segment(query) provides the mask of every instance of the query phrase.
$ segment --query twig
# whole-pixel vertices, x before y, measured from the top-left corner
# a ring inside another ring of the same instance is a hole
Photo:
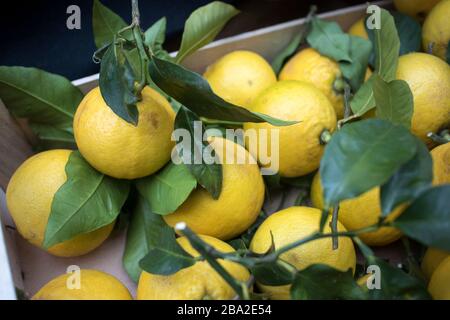
[[[330,225],[332,232],[332,233],[336,234],[338,232],[337,227],[338,221],[338,217],[339,205],[336,205],[333,210],[332,217],[332,221],[331,219]],[[333,250],[337,250],[338,248],[338,238],[337,236],[333,236],[332,239],[332,246]]]

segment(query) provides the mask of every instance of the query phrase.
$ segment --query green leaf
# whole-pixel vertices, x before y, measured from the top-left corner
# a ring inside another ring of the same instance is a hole
[[[116,33],[127,25],[123,19],[101,3],[99,0],[94,0],[93,7],[93,14],[92,18],[94,37],[95,43],[97,48],[101,48],[107,45],[112,42]]]
[[[167,94],[201,117],[220,120],[242,122],[268,122],[273,125],[278,126],[290,125],[298,122],[295,121],[285,121],[273,118],[269,116],[255,112],[252,112],[246,109],[227,102],[213,93],[207,81],[200,75],[188,70],[177,64],[152,56],[149,66],[150,75],[155,84]]]
[[[379,272],[380,280],[380,289],[372,288],[374,289],[367,290],[369,299],[374,300],[416,300],[429,299],[431,298],[423,282],[400,269],[392,266],[388,263],[376,257],[373,256],[368,258],[368,264],[377,266],[380,268]]]
[[[291,288],[291,298],[298,300],[318,300],[316,299],[326,300],[343,299],[360,300],[365,299],[366,296],[362,288],[358,286],[353,277],[353,274],[351,269],[345,272],[339,271],[327,265],[319,264],[314,264],[297,273]]]
[[[176,145],[178,153],[183,162],[190,172],[195,178],[198,183],[209,192],[214,199],[218,199],[221,191],[223,175],[222,174],[222,167],[217,159],[211,163],[205,163],[203,155],[207,152],[206,148],[210,148],[208,143],[203,140],[203,136],[198,137],[197,131],[204,132],[202,124],[196,114],[195,114],[183,106],[182,106],[176,116],[174,125],[175,129],[186,129],[190,134],[189,148],[184,148],[185,142],[184,140]],[[211,156],[216,157],[214,150],[211,150]]]
[[[413,96],[411,91],[407,82],[402,80],[394,80],[387,82],[378,75],[374,75],[373,86],[373,91],[376,104],[376,112],[377,118],[388,120],[396,124],[402,125],[409,129],[411,126],[411,121],[413,113]]]
[[[447,184],[429,189],[421,193],[419,197],[393,222],[393,225],[400,229],[408,236],[428,246],[438,248],[446,251],[450,251],[450,207],[448,203],[450,196],[450,185]]]
[[[295,270],[295,267],[282,260],[278,260],[272,263],[260,263],[253,266],[250,270],[253,275],[258,282],[264,285],[273,286],[287,285],[292,283],[294,279],[294,274],[291,270]]]
[[[426,145],[416,137],[416,146],[417,144],[416,154],[407,162],[400,167],[394,175],[390,178],[388,182],[382,185],[380,191],[380,197],[383,216],[386,216],[396,208],[399,204],[411,201],[417,197],[422,192],[426,189],[431,186],[433,175],[432,159]]]
[[[134,91],[135,77],[133,69],[120,44],[111,44],[102,59],[100,71],[99,84],[102,96],[107,104],[115,114],[124,120],[135,125],[137,125],[139,115],[136,105],[137,101],[138,101]]]
[[[181,62],[186,57],[212,41],[230,19],[239,13],[233,6],[219,1],[215,1],[195,10],[186,21],[183,34],[180,48],[176,57],[176,62]]]
[[[143,197],[139,196],[132,215],[130,224],[127,231],[126,245],[123,257],[123,264],[126,271],[132,280],[137,283],[142,270],[139,265],[139,261],[148,253],[150,247],[147,241],[145,221],[145,215],[151,213],[148,203]]]
[[[350,46],[349,51],[353,61],[352,63],[342,61],[339,63],[341,71],[344,77],[348,80],[353,92],[356,92],[360,87],[364,81],[368,64],[370,54],[372,49],[372,45],[370,41],[361,38],[357,36],[348,35],[350,38]]]
[[[129,190],[129,182],[125,180],[119,180],[111,178],[93,169],[82,157],[78,151],[73,151],[70,156],[65,168],[67,179],[65,183],[58,189],[54,196],[44,238],[43,245],[46,248],[70,239],[80,234],[87,233],[100,228],[114,222],[127,198]]]
[[[145,212],[145,225],[147,241],[149,245],[149,250],[146,256],[140,260],[139,265],[143,270],[151,274],[166,275],[170,275],[175,273],[182,269],[189,267],[195,264],[196,260],[183,249],[178,243],[175,236],[174,230],[166,224],[161,216],[150,212]]]
[[[34,68],[0,66],[0,97],[12,115],[18,118],[27,118],[31,128],[40,140],[44,142],[48,147],[57,146],[61,146],[61,143],[73,146],[74,142],[72,126],[74,114],[79,104],[83,98],[82,92],[67,79],[59,75],[53,74]]]
[[[157,214],[164,215],[172,213],[186,200],[193,189],[195,189],[197,182],[195,178],[184,164],[177,165],[170,161],[163,169],[152,175],[144,178],[139,179],[136,181],[136,185],[141,195],[149,201],[152,205],[152,212]]]
[[[404,127],[379,119],[370,119],[347,124],[335,134],[327,145],[321,162],[320,169],[321,182],[323,187],[325,207],[329,208],[337,205],[340,201],[358,196],[376,186],[385,183],[400,166],[413,157],[416,151],[415,138]]]
[[[400,41],[400,49],[399,56],[413,52],[417,52],[421,51],[422,41],[422,31],[420,23],[411,17],[402,13],[395,11],[391,12],[394,20]]]
[[[146,30],[144,35],[145,39],[145,44],[151,48],[153,53],[158,57],[164,59],[172,59],[167,51],[163,49],[163,44],[165,41],[166,26],[167,22],[165,16],[154,23],[151,27]]]

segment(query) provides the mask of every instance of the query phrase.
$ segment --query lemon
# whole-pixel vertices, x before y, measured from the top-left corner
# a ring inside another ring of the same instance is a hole
[[[42,245],[54,195],[67,179],[65,171],[65,167],[71,152],[70,150],[60,150],[58,149],[39,153],[26,160],[15,172],[11,178],[7,188],[6,195],[7,207],[15,223],[19,233],[32,244],[38,247]],[[70,257],[82,255],[87,253],[99,246],[108,236],[112,230],[114,222],[97,230],[84,234],[79,235],[71,239],[53,246],[48,249],[49,252],[57,256]]]
[[[204,74],[204,78],[208,81],[214,93],[229,102],[239,106],[246,107],[251,104],[255,97],[259,95],[261,91],[276,82],[276,76],[272,68],[264,58],[256,53],[249,51],[234,51],[225,55],[213,64],[208,67]]]
[[[142,92],[142,101],[137,103],[139,117],[137,127],[118,117],[107,105],[101,95],[98,87],[89,92],[84,98],[77,109],[74,120],[74,134],[77,145],[82,155],[94,168],[107,175],[121,179],[133,179],[149,175],[157,171],[169,160],[174,143],[170,138],[174,127],[174,119],[175,115],[167,100],[154,90],[146,86]]]
[[[356,36],[358,36],[364,39],[369,39],[368,36],[364,23],[365,23],[365,19],[364,17],[360,19],[353,24],[348,31],[349,34]]]
[[[192,266],[181,270],[169,276],[151,274],[143,271],[140,277],[137,290],[137,300],[198,300],[202,299],[206,300],[221,300],[234,298],[236,294],[234,291],[212,267],[205,261],[198,261]],[[248,281],[250,275],[247,269],[239,264],[221,259],[217,261],[238,281]],[[233,252],[234,250],[230,245],[218,239],[212,237],[201,235],[201,239],[221,252]],[[182,237],[177,239],[182,248],[196,258],[199,254],[190,244],[187,238]]]
[[[379,201],[380,188],[376,187],[355,198],[342,201],[339,206],[338,216],[340,221],[347,229],[351,231],[362,228],[368,227],[377,223],[381,215],[381,209]],[[388,244],[397,240],[401,237],[401,233],[398,229],[391,227],[382,227],[376,231],[359,234],[359,236],[367,245],[380,246]],[[323,193],[319,174],[316,174],[313,180],[311,191],[311,199],[314,207],[323,209]],[[401,214],[404,206],[400,206],[388,215],[387,221],[392,221]]]
[[[300,51],[288,61],[279,74],[279,80],[296,80],[308,82],[312,84],[325,94],[333,106],[335,110],[338,119],[343,118],[344,110],[343,89],[342,87],[343,77],[338,64],[333,60],[320,54],[319,52],[312,48],[307,48]],[[371,72],[367,68],[366,75],[366,79],[370,76]]]
[[[222,164],[223,173],[222,188],[219,198],[215,200],[204,188],[198,188],[192,192],[188,198],[174,213],[164,216],[165,221],[172,226],[179,222],[185,222],[194,232],[215,237],[224,240],[233,238],[245,231],[255,221],[259,214],[264,200],[264,183],[258,165],[251,155],[241,146],[229,140],[217,137],[211,139],[211,144]]]
[[[258,159],[262,165],[267,166],[261,159],[261,154],[272,149],[279,151],[279,175],[286,177],[297,177],[310,173],[318,168],[324,147],[321,143],[320,136],[326,130],[333,132],[336,126],[336,115],[332,105],[324,94],[312,84],[305,82],[289,80],[279,82],[268,88],[255,100],[250,109],[254,111],[262,113],[284,120],[301,121],[291,126],[275,127],[267,123],[244,123],[244,130],[249,133],[251,129],[256,129],[258,133]],[[272,139],[273,130],[279,133],[279,141]],[[252,150],[252,148],[247,139],[247,148]],[[267,140],[267,150],[260,150],[265,148],[265,140]],[[269,164],[273,166],[273,161]],[[262,129],[266,130],[266,134]]]
[[[432,297],[436,300],[450,300],[450,257],[447,257],[441,262],[432,275],[428,286],[428,290]]]
[[[413,17],[419,20],[423,20],[425,17],[431,10],[440,0],[394,0],[394,4],[398,11]]]
[[[430,279],[433,273],[442,261],[447,258],[450,254],[450,253],[439,249],[429,247],[426,251],[421,264],[421,268],[424,274],[427,279]]]
[[[430,152],[433,162],[433,185],[437,185],[448,184],[450,183],[450,142],[436,147]]]
[[[448,20],[450,16],[450,0],[443,0],[434,7],[427,17],[423,25],[422,40],[424,50],[437,56],[444,60],[446,59],[446,55],[448,44],[450,40],[450,24]]]
[[[303,207],[291,207],[272,214],[260,225],[251,241],[250,248],[253,252],[260,253],[264,253],[270,248],[272,235],[276,250],[284,246],[296,241],[304,238],[319,230],[319,225],[321,217],[321,211],[315,208]],[[326,264],[338,270],[345,271],[351,268],[355,270],[356,261],[355,250],[351,239],[346,237],[339,237],[338,249],[332,250],[332,238],[326,238],[315,240],[302,245],[283,253],[280,258],[300,270],[304,269],[313,264]],[[289,299],[289,286],[268,286],[260,285],[262,291],[268,294],[271,299]],[[338,222],[338,232],[345,231],[344,226]],[[325,234],[331,232],[328,222],[324,229]]]
[[[397,73],[397,78],[406,81],[410,87],[413,95],[414,105],[414,109],[411,126],[412,133],[419,137],[431,147],[432,141],[426,137],[429,132],[437,132],[450,124],[450,68],[448,64],[440,59],[432,55],[423,53],[410,53],[399,58]]]
[[[32,298],[34,300],[131,300],[132,298],[128,290],[121,282],[111,275],[97,270],[84,269],[79,271],[79,282],[78,284],[76,278],[78,275],[75,273],[61,275],[55,278],[42,287]],[[75,286],[79,284],[79,289]]]

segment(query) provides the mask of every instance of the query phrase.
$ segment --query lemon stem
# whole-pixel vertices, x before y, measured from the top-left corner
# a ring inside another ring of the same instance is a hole
[[[445,130],[438,134],[431,132],[428,133],[427,136],[429,138],[434,142],[438,144],[445,144],[449,142],[450,142],[450,134],[449,130]]]
[[[328,129],[324,129],[320,135],[319,141],[320,139],[320,144],[324,145],[328,143],[331,140],[332,136],[329,130]]]

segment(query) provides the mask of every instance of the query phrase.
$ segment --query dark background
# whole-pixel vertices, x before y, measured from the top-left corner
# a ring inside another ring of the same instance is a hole
[[[98,65],[93,63],[91,57],[96,48],[93,40],[91,19],[93,0],[43,0],[25,1],[21,0],[9,1],[2,0],[0,4],[0,28],[1,36],[0,65],[17,65],[38,67],[54,73],[62,74],[72,80],[98,73]],[[239,9],[241,13],[232,20],[221,33],[218,38],[224,37],[305,16],[311,4],[317,4],[319,13],[365,2],[364,0],[336,0],[332,1],[310,0],[225,0]],[[209,0],[141,0],[139,4],[141,15],[141,24],[144,30],[162,16],[166,16],[168,20],[168,27],[166,47],[170,52],[178,49],[184,22],[192,11],[199,7],[213,1]],[[129,0],[102,0],[101,2],[118,14],[126,21],[130,21],[131,7]],[[81,30],[67,30],[66,25],[67,15],[66,10],[71,3],[79,6],[81,10]]]

